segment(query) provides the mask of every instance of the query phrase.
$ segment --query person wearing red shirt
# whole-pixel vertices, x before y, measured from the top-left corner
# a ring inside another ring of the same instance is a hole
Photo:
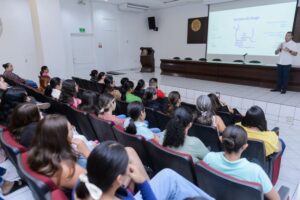
[[[157,98],[161,99],[165,98],[165,95],[163,91],[158,88],[158,82],[157,78],[151,78],[149,81],[149,87],[153,87],[157,89],[156,90]]]

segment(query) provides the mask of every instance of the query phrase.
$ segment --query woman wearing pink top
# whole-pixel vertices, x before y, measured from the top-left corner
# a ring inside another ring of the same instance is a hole
[[[81,99],[77,98],[78,88],[78,87],[75,81],[70,79],[68,79],[64,81],[63,80],[61,92],[59,99],[60,102],[67,104],[75,108],[77,108],[80,103],[81,105]]]
[[[110,94],[106,93],[103,94],[101,94],[98,101],[99,113],[98,117],[105,120],[115,122],[113,123],[117,126],[123,127],[124,121],[124,119],[122,119],[112,114],[116,107],[116,101],[114,97]]]

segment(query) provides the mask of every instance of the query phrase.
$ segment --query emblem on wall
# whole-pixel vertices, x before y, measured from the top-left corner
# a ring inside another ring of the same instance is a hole
[[[196,18],[192,18],[188,19],[188,32],[187,43],[190,44],[203,44],[207,43],[208,22],[208,17],[200,17]]]

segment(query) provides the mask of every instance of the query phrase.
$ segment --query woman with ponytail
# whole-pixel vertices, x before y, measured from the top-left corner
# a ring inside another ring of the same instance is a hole
[[[145,137],[146,140],[150,140],[153,139],[158,142],[160,141],[160,137],[162,137],[162,133],[159,131],[161,133],[154,133],[150,128],[149,130],[148,125],[145,121],[146,115],[145,109],[142,103],[140,102],[135,102],[128,104],[127,110],[129,118],[126,119],[124,123],[124,127],[127,133],[140,135],[144,137]]]
[[[122,101],[126,101],[127,103],[136,102],[134,101],[141,102],[142,102],[141,98],[133,94],[132,95],[134,88],[134,83],[132,81],[128,81],[124,83],[121,88],[121,96],[122,94],[121,99]]]
[[[157,96],[156,89],[152,87],[150,87],[146,89],[143,97],[143,103],[145,107],[151,108],[155,110],[161,111],[163,110],[162,108],[162,104],[158,101],[157,100]]]
[[[197,116],[196,122],[202,124],[202,125],[206,125],[214,127],[216,127],[217,131],[222,133],[225,129],[226,127],[223,121],[219,116],[214,113],[213,108],[211,101],[209,97],[205,95],[202,95],[197,98],[196,105],[198,113],[198,118]]]
[[[75,188],[74,199],[79,200],[87,199],[92,200],[114,200],[112,199],[124,200],[182,200],[192,196],[200,197],[204,200],[212,200],[213,198],[208,195],[199,188],[172,170],[170,169],[164,169],[159,172],[150,180],[136,152],[131,148],[125,147],[114,141],[105,141],[94,148],[89,157],[87,163],[87,174],[80,175],[79,182]],[[138,192],[134,195],[128,189],[129,183],[133,183],[136,184]]]
[[[49,97],[51,97],[55,99],[59,99],[61,93],[62,85],[61,79],[59,77],[55,77],[50,80],[50,83],[45,90],[44,94]]]
[[[224,152],[210,152],[205,156],[204,161],[213,168],[224,173],[239,179],[246,181],[255,182],[261,184],[263,192],[266,198],[272,200],[279,200],[280,198],[278,194],[275,190],[268,176],[265,172],[260,166],[255,163],[250,162],[245,158],[241,158],[241,155],[248,146],[247,141],[247,134],[244,129],[239,126],[233,125],[235,126],[228,126],[224,131],[222,135],[222,143],[224,148]]]
[[[116,125],[122,127],[123,127],[124,123],[124,119],[122,119],[112,114],[116,107],[116,99],[110,94],[106,93],[99,95],[98,104],[99,110],[98,117],[101,119],[108,120],[106,121],[111,121]]]
[[[179,92],[177,91],[173,91],[169,93],[168,98],[168,102],[167,107],[165,111],[166,114],[170,116],[173,116],[174,115],[174,111],[179,107],[180,107],[181,103],[181,97]]]
[[[184,153],[189,154],[192,156],[194,161],[202,160],[209,151],[203,143],[198,138],[190,136],[187,135],[189,130],[191,127],[193,118],[191,113],[185,109],[185,108],[181,107],[176,109],[174,116],[167,124],[163,143],[162,145],[166,147],[170,148],[176,151]]]

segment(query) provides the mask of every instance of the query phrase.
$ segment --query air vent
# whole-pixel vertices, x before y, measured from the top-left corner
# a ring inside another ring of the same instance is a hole
[[[143,12],[149,9],[150,9],[150,7],[145,5],[130,3],[125,3],[123,4],[119,4],[119,8],[121,11],[138,12]]]

